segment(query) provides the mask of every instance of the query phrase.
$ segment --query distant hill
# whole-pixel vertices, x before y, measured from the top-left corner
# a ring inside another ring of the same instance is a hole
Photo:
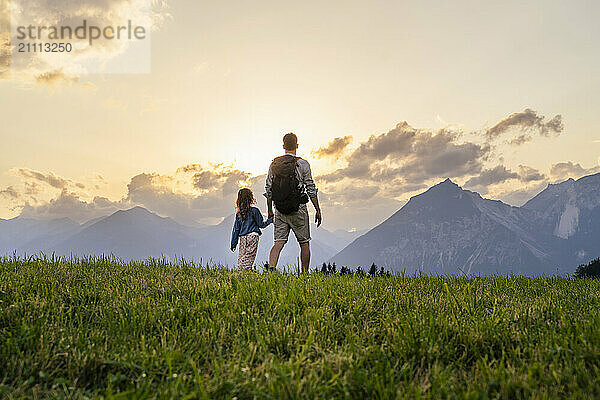
[[[66,237],[74,234],[80,230],[80,225],[71,219],[65,218],[46,220],[38,220],[20,217],[7,220],[0,220],[0,254],[8,254],[14,251],[22,253],[26,252],[30,254],[34,252],[54,246]]]
[[[97,254],[112,254],[125,259],[141,259],[149,257],[158,257],[162,254],[169,256],[177,254],[194,254],[196,243],[190,234],[192,230],[179,224],[170,218],[162,218],[141,207],[137,207],[127,210],[121,210],[90,225],[85,227],[80,232],[50,248],[58,254],[68,254],[73,253],[78,255]]]
[[[576,180],[571,180],[550,186],[521,207],[513,207],[496,200],[483,199],[478,193],[464,190],[449,179],[410,199],[408,203],[388,219],[351,243],[330,260],[340,265],[355,266],[367,266],[374,262],[389,269],[409,272],[422,271],[426,273],[453,274],[505,274],[510,272],[529,275],[552,274],[559,272],[572,272],[579,262],[600,256],[600,173]]]
[[[582,263],[586,263],[592,259],[600,256],[600,173],[575,180],[571,179],[555,185],[550,185],[543,191],[523,205],[523,209],[534,210],[537,214],[537,221],[540,230],[551,232],[553,236],[563,239],[559,243],[556,253],[556,257],[562,265],[568,265],[570,269]]]
[[[230,251],[229,247],[234,215],[225,218],[219,225],[209,226],[198,225],[184,226],[169,218],[163,218],[142,207],[135,207],[131,209],[118,211],[110,215],[92,220],[80,225],[68,219],[41,221],[17,217],[11,220],[0,220],[0,254],[10,254],[15,251],[20,254],[32,254],[42,252],[47,254],[70,255],[111,254],[126,260],[165,256],[169,258],[180,257],[206,262],[219,262],[235,267],[237,254]],[[357,233],[332,233],[313,225],[311,232],[313,236],[311,249],[312,257],[311,265],[315,266],[329,259],[354,238]],[[263,230],[257,257],[257,264],[268,260],[268,253],[272,244],[273,231],[272,225]],[[296,265],[298,256],[299,247],[290,233],[290,240],[282,252],[279,265]]]

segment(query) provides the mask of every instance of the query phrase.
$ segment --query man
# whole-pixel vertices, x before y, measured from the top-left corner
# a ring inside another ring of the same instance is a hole
[[[300,246],[300,257],[303,272],[308,272],[310,261],[310,227],[308,211],[306,204],[310,199],[316,211],[315,222],[320,226],[322,218],[317,195],[318,190],[313,180],[309,163],[305,160],[296,156],[298,145],[297,138],[294,133],[289,133],[283,136],[283,147],[285,154],[273,160],[269,168],[266,180],[266,193],[264,194],[267,199],[268,217],[273,217],[274,229],[274,243],[269,256],[269,264],[271,268],[276,268],[281,251],[287,242],[290,230],[292,230]],[[275,202],[275,210],[272,209]]]

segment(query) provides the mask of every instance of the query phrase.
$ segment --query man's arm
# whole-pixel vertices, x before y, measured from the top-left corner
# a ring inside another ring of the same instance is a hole
[[[269,168],[266,179],[264,196],[265,196],[267,200],[268,218],[273,218],[274,214],[273,212],[272,191],[272,181],[273,177],[272,168],[270,165]]]
[[[271,219],[274,217],[273,207],[273,203],[272,198],[267,198],[267,206],[268,212],[267,217]]]
[[[302,166],[301,173],[302,183],[306,189],[307,194],[311,199],[317,197],[318,190],[313,179],[311,170],[310,165],[306,160],[300,159],[303,161]]]
[[[322,216],[320,207],[317,195],[318,191],[314,182],[311,171],[310,164],[305,160],[305,165],[302,178],[303,183],[306,189],[306,192],[315,208],[316,213],[315,216],[315,221],[317,224],[317,226],[320,226],[322,221]]]
[[[310,198],[312,203],[315,208],[316,211],[315,216],[315,222],[318,228],[320,226],[322,222],[322,218],[321,211],[318,199],[318,197],[316,196]]]

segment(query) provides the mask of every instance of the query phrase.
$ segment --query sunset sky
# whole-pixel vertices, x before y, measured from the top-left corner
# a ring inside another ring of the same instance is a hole
[[[199,1],[167,0],[153,3],[150,74],[70,73],[68,58],[63,66],[18,73],[0,65],[0,136],[0,219],[22,215],[46,218],[69,217],[79,222],[138,204],[183,223],[216,223],[233,212],[233,197],[239,187],[251,185],[263,211],[262,186],[270,160],[281,153],[281,137],[291,130],[299,136],[299,154],[310,162],[321,194],[326,229],[369,229],[398,209],[406,200],[447,177],[471,190],[518,206],[552,182],[599,172],[600,140],[600,3],[596,1],[300,1]],[[77,20],[102,13],[128,18],[137,16],[125,0],[105,0],[100,10],[91,8],[95,1],[63,1],[67,16]],[[26,2],[1,0],[4,26],[10,19],[9,8]],[[53,1],[27,0],[41,14]],[[97,57],[114,58],[121,49],[106,47]]]

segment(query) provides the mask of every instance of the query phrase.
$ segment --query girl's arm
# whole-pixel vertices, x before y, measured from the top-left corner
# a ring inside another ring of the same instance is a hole
[[[269,224],[273,222],[273,218],[272,217],[268,218],[265,220],[263,220],[263,216],[258,208],[255,208],[255,212],[254,213],[257,224],[260,228],[266,228]]]
[[[240,228],[240,223],[238,218],[237,215],[236,216],[233,228],[231,242],[231,250],[234,251],[238,243],[239,234]]]

